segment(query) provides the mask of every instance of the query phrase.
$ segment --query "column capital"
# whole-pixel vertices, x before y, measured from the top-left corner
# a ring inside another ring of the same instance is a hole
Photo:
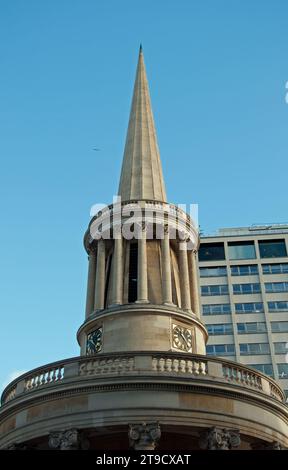
[[[164,224],[163,230],[164,232],[164,234],[169,235],[170,233],[170,229],[169,224]]]
[[[214,450],[229,450],[233,448],[239,447],[240,443],[240,437],[239,430],[235,429],[229,429],[223,428],[213,427],[201,435],[199,444],[201,449]]]
[[[142,238],[143,236],[143,235],[147,233],[148,227],[146,222],[142,220],[137,223],[137,231],[138,235],[140,232],[141,236]]]
[[[81,445],[81,437],[79,431],[76,429],[72,429],[68,430],[51,432],[49,436],[49,448],[53,449],[66,450],[75,450],[80,449]]]
[[[88,250],[88,256],[92,255],[91,254],[95,255],[96,253],[96,246],[93,242],[93,244],[90,244]]]
[[[144,422],[140,424],[130,424],[128,434],[130,446],[135,450],[154,450],[161,436],[161,431],[160,426],[158,422],[146,423]]]

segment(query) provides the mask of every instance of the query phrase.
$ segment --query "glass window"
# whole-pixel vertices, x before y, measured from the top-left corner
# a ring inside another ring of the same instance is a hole
[[[259,241],[259,245],[260,257],[263,258],[268,258],[283,257],[287,256],[287,253],[285,244],[285,240],[281,239],[283,240],[267,240]]]
[[[275,354],[286,354],[288,351],[288,342],[275,342],[274,345]]]
[[[288,282],[272,282],[268,283],[265,283],[265,289],[266,293],[288,292]]]
[[[236,303],[235,306],[235,310],[237,314],[248,313],[259,313],[264,312],[263,303],[261,302],[255,302],[251,303]]]
[[[202,243],[200,246],[198,253],[199,261],[210,261],[225,260],[224,242],[221,243]]]
[[[271,328],[273,333],[280,332],[288,332],[288,321],[282,321],[280,322],[271,322]]]
[[[259,283],[246,283],[244,284],[233,284],[233,294],[244,294],[261,293],[261,288]]]
[[[210,285],[206,286],[201,286],[201,295],[204,296],[224,295],[226,295],[228,294],[228,285]]]
[[[233,331],[232,324],[214,324],[206,325],[207,330],[210,336],[211,335],[220,335],[233,334]]]
[[[273,377],[273,371],[272,364],[249,364],[248,366],[253,368],[269,376]]]
[[[277,364],[279,378],[287,378],[288,376],[288,363],[284,363],[280,364]]]
[[[206,346],[206,351],[207,355],[225,356],[226,355],[234,355],[235,353],[235,348],[234,344],[223,344],[221,345],[210,345]]]
[[[268,308],[269,312],[283,312],[288,311],[288,301],[269,301],[268,304]]]
[[[245,242],[241,241],[243,242],[230,242],[228,243],[228,247],[229,259],[233,260],[240,259],[252,259],[256,258],[255,246],[253,241],[249,241]]]
[[[227,270],[225,266],[221,267],[206,267],[200,268],[200,277],[216,277],[227,276]]]
[[[254,275],[258,274],[258,266],[256,265],[238,265],[240,266],[234,265],[236,266],[231,266],[231,275],[233,276],[250,275]]]
[[[238,334],[261,333],[265,333],[267,331],[266,326],[267,325],[263,322],[250,322],[248,323],[237,323],[237,328]]]
[[[288,273],[288,263],[280,263],[276,264],[276,263],[274,264],[263,264],[262,267],[263,274],[281,274]]]
[[[230,304],[209,304],[207,305],[202,305],[202,311],[203,315],[217,315],[230,314],[231,312],[231,308]]]
[[[269,344],[267,343],[240,343],[240,355],[247,355],[251,354],[252,355],[265,354],[269,354],[270,352]]]

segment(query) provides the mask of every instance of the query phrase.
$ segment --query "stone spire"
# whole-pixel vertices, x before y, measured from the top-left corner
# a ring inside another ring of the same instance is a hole
[[[122,201],[147,199],[166,202],[166,194],[155,128],[144,61],[142,46],[140,46],[139,56],[128,128],[125,147],[120,181],[118,193],[121,197]]]

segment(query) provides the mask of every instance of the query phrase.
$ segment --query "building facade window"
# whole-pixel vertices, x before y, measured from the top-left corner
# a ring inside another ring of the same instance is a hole
[[[250,322],[248,323],[237,323],[237,330],[238,334],[262,333],[266,333],[267,332],[266,323],[264,322]]]
[[[268,304],[268,308],[269,312],[284,312],[288,311],[288,301],[269,301]]]
[[[283,239],[279,240],[265,240],[259,241],[259,247],[260,257],[263,258],[267,258],[286,257],[287,255],[285,240]]]
[[[236,266],[231,266],[231,275],[233,276],[252,275],[257,275],[258,273],[258,266],[256,265],[240,265],[238,266],[234,265]]]
[[[202,305],[202,312],[204,316],[209,315],[216,315],[231,314],[231,308],[230,304],[209,304],[207,305]]]
[[[243,284],[233,284],[233,294],[238,294],[236,295],[243,294],[250,294],[261,293],[261,287],[259,283],[247,283]]]
[[[199,261],[212,261],[225,260],[225,255],[224,244],[223,242],[221,243],[205,243],[201,244],[199,249],[198,254]]]
[[[275,354],[286,354],[288,351],[288,342],[276,342],[272,344],[274,344],[274,348]]]
[[[241,343],[239,344],[240,350],[240,355],[252,355],[269,354],[270,352],[269,344],[267,343]]]
[[[256,255],[254,243],[253,241],[244,241],[240,242],[228,242],[228,248],[229,258],[230,260],[247,259],[255,259]]]
[[[284,332],[288,332],[288,321],[282,321],[280,322],[271,322],[271,329],[273,333]]]
[[[273,377],[273,369],[272,364],[249,364],[249,367],[253,368],[271,377]]]
[[[210,345],[206,346],[206,351],[207,355],[224,356],[230,355],[234,355],[235,353],[235,346],[232,344],[222,344],[220,345]]]
[[[280,378],[287,378],[288,376],[288,363],[284,363],[280,364],[277,364],[278,372],[279,379]]]
[[[214,324],[206,325],[207,330],[209,335],[222,335],[233,334],[233,328],[231,323],[226,323],[228,324]]]
[[[235,310],[237,314],[250,313],[263,313],[264,311],[263,303],[261,302],[252,302],[247,303],[236,303],[235,306]]]
[[[223,267],[201,267],[200,270],[200,277],[221,277],[227,276],[227,270],[225,266]]]
[[[263,274],[283,274],[288,273],[288,263],[276,263],[272,264],[263,264],[262,266],[262,270]]]
[[[265,289],[266,293],[273,293],[284,292],[288,292],[288,282],[268,282],[270,283],[265,283]]]
[[[209,285],[207,286],[201,286],[201,295],[204,296],[210,296],[223,295],[227,295],[228,293],[228,285]]]

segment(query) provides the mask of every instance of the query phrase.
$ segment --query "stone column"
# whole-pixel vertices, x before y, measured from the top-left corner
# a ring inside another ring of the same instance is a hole
[[[240,438],[239,431],[235,429],[231,430],[224,428],[225,429],[214,427],[212,427],[205,433],[200,437],[200,443],[199,441],[200,448],[208,450],[229,450],[233,448],[239,447],[240,443]]]
[[[164,304],[172,304],[172,294],[171,271],[171,264],[170,249],[170,245],[169,232],[168,227],[164,227],[164,237],[161,241],[162,265],[162,296]]]
[[[191,250],[189,251],[190,265],[190,269],[191,277],[190,281],[191,291],[191,303],[192,303],[191,307],[193,312],[199,319],[200,317],[200,308],[199,287],[198,283],[197,262],[196,260],[197,252]]]
[[[96,255],[94,250],[89,252],[89,258],[88,277],[87,286],[86,307],[86,318],[93,312],[94,306],[95,281],[95,277],[96,271],[95,273],[96,265]]]
[[[96,270],[95,293],[95,297],[94,310],[100,310],[104,308],[105,283],[105,242],[101,238],[98,242],[97,257]]]
[[[147,260],[146,231],[146,227],[143,225],[140,229],[140,236],[138,240],[138,270],[137,275],[138,279],[137,286],[137,303],[148,303],[148,296],[147,273]]]
[[[159,423],[155,422],[154,423],[130,424],[128,433],[130,446],[135,450],[154,450],[161,436],[161,431]]]
[[[123,304],[123,243],[122,238],[116,238],[114,241],[113,265],[113,278],[112,305]]]
[[[179,257],[180,282],[181,286],[181,308],[185,310],[191,310],[191,299],[190,294],[189,277],[188,260],[187,253],[188,255],[187,246],[187,242],[180,241],[179,244],[179,251],[178,249]]]

